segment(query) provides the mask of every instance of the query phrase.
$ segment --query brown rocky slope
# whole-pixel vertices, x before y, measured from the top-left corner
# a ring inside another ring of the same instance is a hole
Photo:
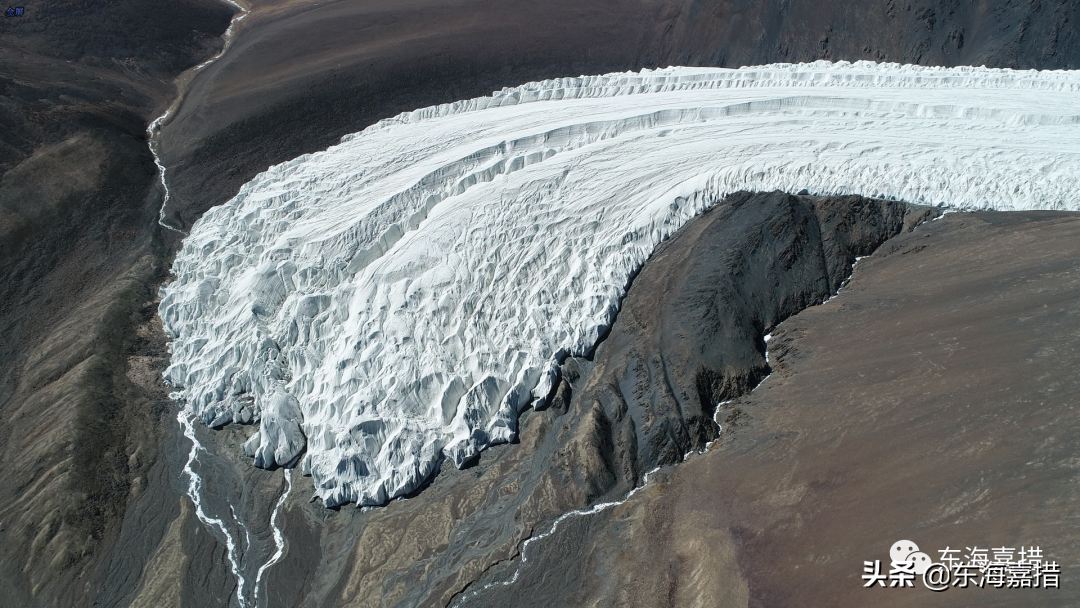
[[[1080,383],[1074,370],[1080,361],[1080,269],[1075,254],[1080,214],[1047,212],[951,214],[896,237],[859,265],[849,285],[826,304],[809,308],[777,326],[768,345],[773,372],[755,391],[725,404],[719,413],[724,432],[705,454],[652,476],[649,485],[623,504],[591,516],[569,519],[552,536],[529,548],[529,562],[513,585],[493,587],[464,605],[715,606],[1073,606],[1079,601],[1073,581],[1080,571],[1078,438],[1080,434]],[[1036,546],[1061,568],[1059,589],[969,587],[931,593],[919,580],[912,589],[863,587],[863,561],[881,560],[888,573],[890,545],[900,539],[913,541],[936,561],[944,548],[958,549],[961,560],[974,547],[1015,549]]]
[[[665,242],[634,280],[611,331],[591,358],[565,361],[562,380],[549,407],[522,417],[519,443],[485,451],[476,466],[458,472],[448,465],[417,497],[375,509],[330,511],[306,499],[313,492],[309,479],[294,480],[299,491],[286,503],[284,530],[289,540],[288,555],[269,580],[268,593],[276,605],[339,606],[444,606],[459,592],[511,574],[524,539],[545,529],[562,513],[624,496],[648,469],[681,461],[685,453],[702,449],[717,433],[711,416],[718,402],[744,394],[767,373],[762,333],[793,313],[826,299],[847,275],[856,256],[868,254],[889,238],[933,213],[896,202],[850,197],[798,197],[777,192],[768,194],[740,193],[730,196]]]
[[[155,223],[161,193],[145,138],[145,125],[171,101],[173,76],[215,52],[232,9],[212,0],[154,3],[132,0],[104,3],[73,1],[28,8],[24,21],[5,20],[0,38],[0,376],[0,468],[8,480],[0,494],[0,540],[7,551],[0,559],[0,603],[7,605],[220,605],[235,600],[223,546],[195,518],[182,491],[185,450],[159,375],[166,352],[152,302],[176,242]],[[191,97],[165,139],[177,198],[173,219],[185,225],[267,165],[327,146],[342,135],[402,110],[479,94],[531,79],[674,63],[724,65],[823,58],[1025,67],[1077,67],[1080,56],[1075,3],[979,1],[965,4],[923,0],[910,3],[730,2],[505,3],[506,2],[258,2],[223,63],[195,79]],[[251,510],[254,564],[269,552],[268,510],[281,490],[281,478],[253,473],[232,456],[216,468],[225,485],[218,499]],[[338,588],[332,573],[302,589],[291,589],[318,564],[290,551],[282,568],[294,573],[269,590],[274,605],[289,605],[298,598],[337,598],[356,585],[383,588],[371,576],[355,574]],[[341,533],[320,532],[336,548],[363,531],[338,519]],[[550,513],[581,501],[551,499]],[[465,581],[486,561],[480,560],[455,577]],[[485,470],[485,459],[461,479]],[[310,514],[329,521],[341,513]],[[289,542],[304,529],[294,523]],[[409,574],[395,580],[409,589]]]
[[[155,284],[164,278],[163,251],[155,222],[160,201],[156,167],[147,147],[146,125],[176,94],[171,81],[185,68],[215,53],[232,11],[214,0],[182,0],[171,2],[61,0],[47,3],[25,3],[25,15],[0,21],[0,474],[0,606],[84,606],[104,589],[122,587],[146,556],[145,546],[127,545],[121,555],[113,554],[130,497],[140,494],[157,451],[154,420],[168,406],[152,397],[162,391],[156,381],[148,393],[130,380],[129,354],[149,343],[135,329],[155,315],[151,302]]]

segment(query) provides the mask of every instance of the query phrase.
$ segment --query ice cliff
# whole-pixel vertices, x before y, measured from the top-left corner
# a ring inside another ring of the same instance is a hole
[[[529,83],[484,97],[408,112],[344,138],[338,146],[269,168],[197,222],[173,264],[174,281],[164,288],[160,312],[172,341],[167,379],[203,423],[257,422],[260,428],[243,448],[259,467],[300,465],[326,504],[379,504],[417,488],[444,456],[459,466],[489,445],[512,440],[523,407],[543,407],[561,357],[590,352],[612,322],[628,282],[656,245],[705,208],[734,190],[807,190],[816,194],[862,194],[958,208],[1079,209],[1080,199],[1080,73],[816,62],[727,69],[675,68]]]

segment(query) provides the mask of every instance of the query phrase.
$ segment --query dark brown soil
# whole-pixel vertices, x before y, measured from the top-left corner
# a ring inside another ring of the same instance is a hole
[[[171,102],[177,73],[215,53],[233,8],[212,0],[179,0],[171,2],[69,0],[31,6],[23,18],[3,20],[0,43],[0,468],[6,479],[0,491],[0,606],[225,605],[234,591],[221,544],[197,522],[181,488],[184,449],[159,375],[166,353],[153,302],[177,241],[155,223],[161,195],[145,136],[146,124]],[[814,0],[716,1],[619,0],[599,3],[432,0],[401,2],[344,0],[337,2],[259,2],[224,59],[199,77],[163,141],[177,199],[170,217],[186,226],[268,165],[325,147],[344,135],[398,112],[540,78],[672,64],[734,65],[819,58],[1049,68],[1080,66],[1079,7],[1067,0],[963,3],[937,1],[826,3]],[[444,504],[406,500],[374,515],[325,512],[305,505],[302,487],[285,515],[296,549],[279,568],[292,573],[267,592],[275,605],[412,602],[417,597],[447,599],[482,573],[495,555],[510,557],[532,526],[497,518],[471,528],[484,542],[451,536],[452,526],[419,526]],[[519,490],[491,453],[475,468],[436,479],[475,499],[473,473],[493,492],[475,511],[476,520],[504,512],[503,499]],[[264,512],[281,481],[232,467],[230,435],[218,440],[227,492],[235,492],[253,512]],[[602,488],[572,487],[551,491],[516,499],[534,523],[603,494]],[[347,550],[368,518],[386,518],[359,547],[401,547],[389,578],[374,580],[364,554]],[[441,561],[436,552],[414,553],[444,543],[471,546],[467,555]],[[559,412],[530,415],[537,442]],[[433,531],[424,543],[398,542],[404,529]],[[329,548],[325,562],[302,550],[306,539]],[[252,532],[262,553],[269,542],[265,526]],[[420,588],[417,573],[440,577],[438,585]],[[513,445],[514,467],[524,467],[526,452]],[[331,529],[310,522],[335,519]]]
[[[284,510],[290,552],[269,580],[268,595],[288,606],[444,606],[460,592],[511,574],[524,539],[547,528],[560,514],[624,495],[653,466],[681,461],[685,452],[703,447],[716,433],[709,421],[716,403],[711,386],[699,386],[698,375],[709,372],[729,398],[743,393],[766,372],[760,332],[806,306],[822,301],[847,275],[855,256],[868,253],[923,213],[907,214],[907,204],[854,197],[799,197],[778,193],[739,193],[729,197],[669,240],[635,279],[611,332],[591,359],[570,359],[563,365],[563,377],[550,406],[522,417],[519,443],[485,451],[476,465],[459,471],[447,463],[431,484],[411,499],[360,512],[351,507],[332,512],[308,499],[313,490],[309,479],[296,479],[297,489]],[[670,373],[652,373],[634,362],[645,357]],[[564,581],[534,597],[556,600]]]
[[[164,244],[157,239],[156,215],[159,202],[156,170],[147,146],[145,126],[173,94],[171,80],[184,68],[214,52],[232,11],[212,0],[183,0],[161,4],[130,0],[99,2],[69,1],[25,4],[25,15],[0,22],[0,472],[0,606],[85,606],[105,588],[134,590],[143,561],[155,543],[125,546],[120,574],[107,572],[129,499],[142,493],[158,456],[154,427],[166,406],[159,378],[139,386],[132,367],[164,355],[161,343],[138,333],[154,323],[154,285],[164,278]],[[143,519],[147,536],[154,537],[154,518]]]
[[[311,1],[257,3],[229,52],[195,81],[176,119],[165,129],[164,154],[173,176],[176,204],[171,210],[172,220],[186,227],[209,207],[229,199],[243,183],[270,165],[324,148],[380,119],[423,106],[489,94],[494,89],[546,78],[674,65],[740,66],[784,61],[871,60],[934,65],[980,65],[1025,68],[1080,68],[1080,5],[1066,0],[988,0],[984,2],[864,0],[831,3],[820,0],[547,0],[540,2],[493,0],[348,0],[324,3]]]
[[[485,605],[716,606],[1073,606],[1080,599],[1072,582],[1080,573],[1079,493],[1080,380],[1074,372],[1080,362],[1080,270],[1074,248],[1080,233],[1080,215],[1049,212],[952,214],[894,239],[858,265],[851,283],[833,300],[800,313],[780,325],[769,344],[774,371],[753,393],[722,407],[723,437],[705,454],[662,473],[626,504],[567,526],[533,550],[518,584],[496,589]],[[896,540],[912,540],[935,560],[946,547],[962,549],[1037,546],[1061,567],[1061,589],[956,589],[934,594],[918,582],[913,589],[863,588],[863,561],[881,560],[888,571],[889,548]],[[569,585],[554,573],[574,572]]]

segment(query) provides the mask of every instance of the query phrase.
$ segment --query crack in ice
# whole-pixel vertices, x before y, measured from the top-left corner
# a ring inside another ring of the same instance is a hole
[[[236,0],[221,0],[237,9],[223,36],[224,42],[221,50],[212,57],[188,70],[176,79],[177,94],[173,102],[162,115],[152,121],[147,127],[148,147],[159,175],[159,181],[163,190],[163,198],[159,211],[158,224],[168,230],[187,236],[185,232],[166,223],[166,208],[171,197],[167,179],[167,170],[159,154],[161,128],[171,118],[183,100],[186,89],[194,75],[221,58],[230,47],[235,36],[235,28],[251,11]],[[196,439],[189,408],[181,408],[177,418],[183,429],[184,435],[193,443],[183,470],[190,478],[187,494],[195,505],[198,518],[207,528],[216,527],[225,537],[230,568],[237,582],[236,597],[241,608],[247,608],[244,592],[245,582],[240,562],[241,550],[221,519],[209,516],[204,510],[201,500],[202,478],[195,472],[194,467],[199,451],[206,449]],[[251,548],[250,531],[238,516],[233,505],[229,504],[230,514],[243,531],[246,550]],[[280,533],[275,529],[275,541]],[[259,568],[260,576],[265,568]]]
[[[661,242],[702,211],[735,190],[812,191],[821,195],[858,194],[964,209],[1072,209],[1080,205],[1080,73],[815,62],[738,69],[680,68],[552,80],[503,89],[492,95],[405,113],[343,138],[339,145],[271,167],[196,222],[173,264],[174,281],[164,289],[160,313],[173,344],[167,375],[203,423],[257,422],[261,426],[243,449],[257,466],[272,468],[299,460],[325,504],[379,505],[415,490],[444,458],[460,466],[488,446],[514,439],[519,412],[547,396],[560,358],[589,352],[611,324],[628,281]]]

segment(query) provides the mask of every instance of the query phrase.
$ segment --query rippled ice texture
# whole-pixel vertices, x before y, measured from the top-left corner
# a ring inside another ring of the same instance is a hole
[[[1080,74],[816,62],[738,69],[677,68],[545,81],[506,89],[485,97],[406,113],[344,138],[340,145],[272,167],[197,222],[174,263],[175,280],[164,289],[160,311],[172,340],[172,362],[165,375],[204,423],[261,422],[245,451],[261,467],[289,465],[307,448],[300,465],[326,504],[378,504],[417,488],[444,454],[458,466],[487,446],[513,438],[519,412],[530,403],[541,408],[561,356],[588,353],[612,322],[629,278],[659,242],[709,205],[738,189],[854,193],[963,208],[1077,209],[1080,174]]]

